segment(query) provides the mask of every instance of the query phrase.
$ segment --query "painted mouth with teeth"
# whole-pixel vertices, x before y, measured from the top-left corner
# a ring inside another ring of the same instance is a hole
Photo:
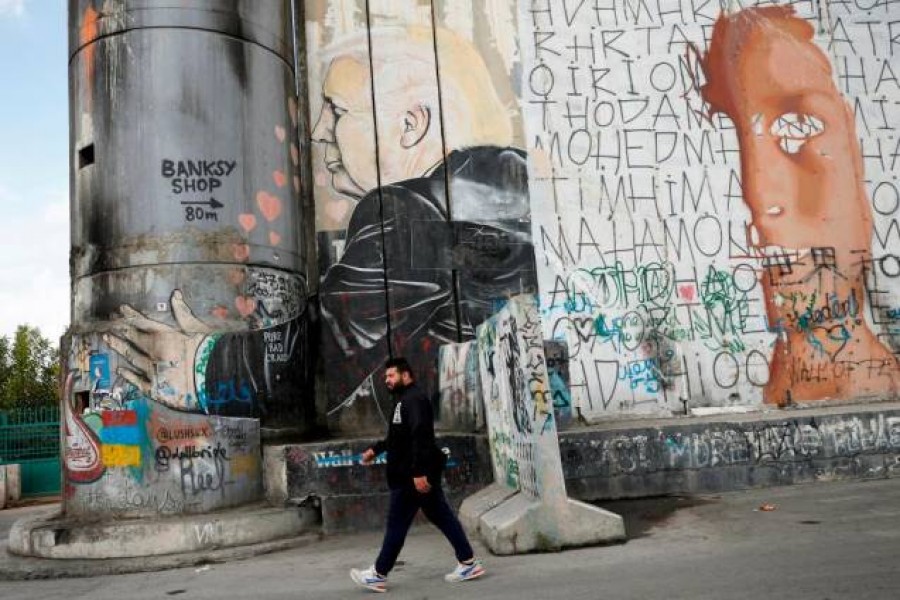
[[[757,253],[757,256],[767,258],[783,258],[788,257],[794,261],[802,259],[811,253],[811,248],[795,248],[774,244],[761,245],[759,233],[755,225],[750,227],[750,241],[751,245]]]
[[[795,260],[801,259],[810,254],[811,250],[808,248],[802,248],[798,249],[786,247],[778,245],[768,245],[764,246],[755,246],[754,248],[758,251],[760,256],[768,258],[789,257]]]

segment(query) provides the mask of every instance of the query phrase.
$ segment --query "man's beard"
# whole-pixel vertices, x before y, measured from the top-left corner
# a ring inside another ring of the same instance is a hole
[[[399,394],[406,390],[409,386],[402,382],[397,382],[393,388],[388,387],[389,393],[394,394]]]

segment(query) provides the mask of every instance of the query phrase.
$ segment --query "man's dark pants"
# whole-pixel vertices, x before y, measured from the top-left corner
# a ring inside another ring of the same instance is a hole
[[[440,486],[435,486],[426,494],[418,493],[412,485],[403,488],[391,490],[390,506],[387,521],[387,527],[381,551],[375,563],[376,572],[386,577],[393,568],[405,541],[409,529],[415,516],[420,508],[424,514],[445,536],[453,547],[458,561],[462,562],[473,558],[474,554],[461,525],[448,503]]]

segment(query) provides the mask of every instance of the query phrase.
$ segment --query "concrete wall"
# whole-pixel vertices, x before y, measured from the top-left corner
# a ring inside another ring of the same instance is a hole
[[[640,497],[676,493],[708,493],[746,488],[847,479],[875,479],[900,476],[900,410],[896,403],[863,409],[850,407],[828,410],[806,409],[779,416],[702,419],[698,422],[654,421],[583,431],[570,431],[559,436],[567,488],[572,496],[589,500]]]
[[[530,157],[530,192],[546,338],[568,342],[572,409],[590,421],[626,415],[684,413],[695,407],[753,407],[895,395],[900,375],[895,354],[898,257],[896,160],[899,82],[895,40],[900,8],[883,2],[865,12],[844,2],[796,2],[792,7],[758,9],[717,2],[561,2],[532,0],[518,3],[523,60],[522,96]]]
[[[323,529],[326,533],[358,529],[375,529],[383,527],[389,499],[383,456],[370,466],[360,464],[361,453],[377,440],[371,439],[359,439],[308,444],[265,447],[266,474],[280,472],[279,481],[269,482],[270,498],[279,499],[279,495],[296,501],[313,495],[321,504]],[[464,498],[490,483],[492,478],[487,440],[480,436],[446,434],[438,436],[438,444],[449,457],[443,480],[443,487],[452,506],[456,509]]]
[[[452,0],[418,0],[382,2],[309,0],[305,2],[307,54],[310,78],[310,110],[314,120],[312,154],[316,201],[324,355],[329,393],[328,420],[333,432],[376,432],[391,406],[380,385],[380,369],[388,355],[404,355],[411,361],[425,390],[438,401],[437,349],[443,344],[473,339],[476,326],[490,316],[506,296],[536,291],[528,195],[527,166],[521,115],[515,92],[519,70],[514,4]]]
[[[879,3],[864,11],[846,3],[824,0],[761,8],[749,3],[623,0],[587,2],[525,0],[485,3],[418,0],[336,2],[306,1],[311,114],[320,121],[312,143],[324,317],[324,354],[329,357],[330,423],[336,432],[376,427],[386,399],[378,395],[378,365],[388,354],[412,354],[424,381],[437,396],[436,345],[466,340],[469,330],[527,282],[524,258],[493,271],[495,287],[485,286],[473,264],[434,257],[465,254],[464,236],[446,240],[434,230],[402,230],[403,245],[379,247],[375,235],[383,224],[390,240],[396,208],[408,222],[480,223],[497,227],[494,250],[529,241],[504,223],[521,178],[496,175],[499,157],[468,161],[467,188],[481,190],[476,214],[466,213],[465,193],[445,171],[455,153],[473,158],[485,146],[527,153],[527,207],[518,210],[519,223],[530,223],[545,340],[557,344],[558,390],[553,399],[562,424],[700,412],[895,397],[900,378],[895,352],[900,286],[896,124],[900,82],[896,54],[900,12],[894,3]],[[489,84],[493,94],[475,97],[453,78],[462,64],[474,85]],[[354,234],[374,242],[361,253],[352,251]],[[486,114],[510,124],[505,133],[488,126]],[[414,211],[425,205],[438,206],[432,217]],[[407,65],[406,69],[381,70],[384,61]],[[474,256],[490,256],[482,239]]]
[[[879,479],[900,476],[900,403],[884,403],[871,406],[815,407],[743,415],[656,419],[639,418],[559,433],[559,447],[567,496],[588,502],[671,494],[713,493],[741,489],[822,481]],[[280,478],[271,485],[280,502],[287,498],[300,499],[312,494],[322,500],[323,520],[327,531],[382,528],[388,502],[382,465],[359,466],[359,455],[374,440],[354,440],[293,446],[266,447],[267,474],[279,472]],[[444,486],[455,507],[470,494],[493,481],[490,444],[486,435],[461,436],[444,434],[438,442],[452,452]]]
[[[63,412],[63,495],[66,515],[73,517],[87,516],[104,519],[125,516],[151,516],[206,512],[256,501],[262,498],[262,459],[259,421],[255,419],[201,415],[175,411],[135,392],[118,407],[81,410],[66,400]],[[67,398],[72,397],[70,376]]]
[[[479,374],[479,363],[474,341],[457,344],[447,344],[440,347],[438,361],[439,368],[438,383],[440,394],[439,409],[436,415],[436,428],[452,431],[473,432],[485,430],[485,408]]]
[[[67,515],[96,517],[209,511],[262,498],[260,426],[303,432],[314,426],[306,256],[305,215],[299,199],[301,164],[291,1],[209,0],[174,6],[168,1],[73,0],[69,1],[72,246],[72,328],[63,371],[69,375],[63,402],[64,511]]]

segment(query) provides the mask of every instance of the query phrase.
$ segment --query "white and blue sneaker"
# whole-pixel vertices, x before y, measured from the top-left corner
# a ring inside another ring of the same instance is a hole
[[[354,569],[350,569],[350,575],[352,580],[359,585],[372,591],[382,593],[386,592],[386,578],[377,573],[374,566],[364,570]]]
[[[475,579],[483,575],[486,571],[479,559],[473,559],[471,563],[458,563],[454,571],[445,575],[445,581],[450,582],[460,582]]]

